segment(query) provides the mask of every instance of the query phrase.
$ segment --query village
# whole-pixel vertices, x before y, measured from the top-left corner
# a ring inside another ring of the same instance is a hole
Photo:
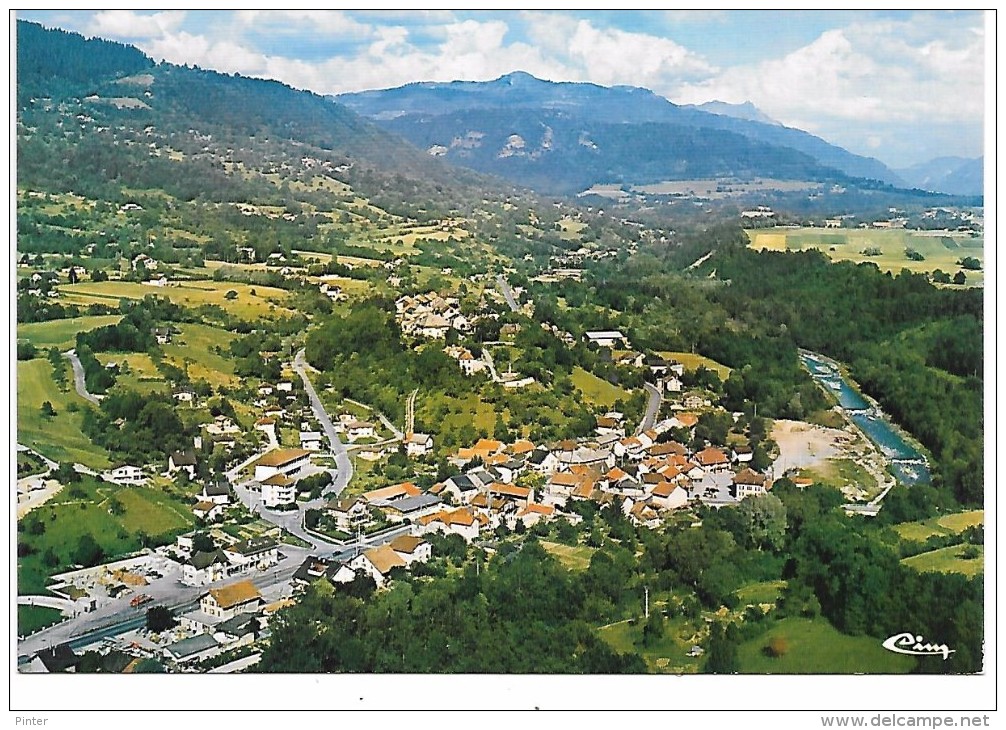
[[[154,659],[173,671],[239,671],[253,664],[274,612],[293,603],[304,586],[319,579],[344,589],[364,581],[384,589],[402,572],[429,561],[444,539],[462,540],[491,552],[499,540],[560,524],[580,525],[584,507],[616,509],[635,525],[656,530],[681,518],[689,525],[694,505],[725,507],[772,490],[773,469],[753,469],[753,450],[741,430],[722,443],[696,442],[695,431],[702,415],[716,412],[732,424],[743,417],[712,406],[711,392],[683,387],[684,364],[635,350],[620,331],[587,331],[582,341],[645,375],[650,404],[641,423],[631,423],[617,410],[599,410],[590,436],[539,444],[520,437],[509,443],[484,436],[449,453],[450,476],[432,483],[434,435],[414,431],[414,393],[402,428],[358,402],[331,418],[321,404],[303,396],[311,383],[295,361],[283,365],[288,377],[254,386],[258,451],[220,476],[199,478],[204,439],[215,449],[231,450],[246,435],[233,418],[220,414],[204,424],[190,449],[171,453],[165,465],[120,464],[100,474],[101,480],[118,485],[145,485],[154,477],[180,479],[200,487],[190,506],[199,528],[179,535],[174,542],[121,560],[52,576],[48,603],[75,621],[104,615],[106,623],[140,615],[151,606],[174,603],[179,610],[155,632],[148,626],[102,637],[89,648],[131,660]],[[403,333],[422,347],[441,347],[465,378],[487,378],[510,390],[535,382],[512,371],[497,374],[487,346],[478,358],[458,338],[472,332],[473,320],[460,313],[458,298],[431,293],[399,298],[395,312]],[[390,483],[361,491],[351,483],[352,464],[385,460],[394,453],[403,455],[423,478]],[[69,671],[78,657],[66,641],[23,657],[22,671]],[[192,388],[178,387],[171,393],[179,408],[195,408],[201,397]],[[171,342],[172,328],[156,328],[158,342]],[[552,332],[569,345],[576,341],[571,334]]]

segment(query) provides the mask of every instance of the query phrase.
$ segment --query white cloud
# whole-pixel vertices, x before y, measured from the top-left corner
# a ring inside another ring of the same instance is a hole
[[[275,33],[300,33],[306,30],[315,33],[323,33],[327,36],[344,36],[367,37],[373,35],[374,30],[373,26],[358,22],[342,11],[324,10],[241,10],[234,13],[235,20],[238,24],[247,28],[263,29]]]
[[[935,24],[928,29],[910,21],[863,23],[824,32],[813,42],[785,56],[750,66],[732,67],[708,79],[681,86],[670,98],[680,103],[699,103],[715,99],[736,103],[750,100],[779,121],[813,131],[830,120],[842,119],[861,122],[905,122],[927,118],[937,121],[966,121],[982,117],[984,102],[984,39],[979,26],[976,32],[948,35],[945,28]]]
[[[149,14],[142,14],[129,10],[106,10],[95,13],[87,27],[87,33],[97,36],[129,40],[158,37],[176,31],[186,18],[186,11],[165,11]]]

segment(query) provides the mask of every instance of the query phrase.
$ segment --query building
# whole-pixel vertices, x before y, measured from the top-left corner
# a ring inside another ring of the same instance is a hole
[[[734,476],[731,489],[732,495],[739,500],[749,496],[757,496],[765,494],[771,489],[772,483],[766,475],[760,474],[749,468],[745,468]]]
[[[139,467],[132,465],[123,465],[102,474],[102,478],[106,481],[122,485],[141,485],[146,483],[148,478]]]
[[[427,542],[418,537],[410,535],[402,535],[391,541],[388,546],[405,561],[406,565],[410,565],[414,562],[426,562],[431,558],[432,552],[432,546]]]
[[[431,435],[420,433],[411,433],[406,435],[405,444],[406,454],[411,457],[419,457],[428,454],[433,448],[433,439]]]
[[[188,475],[190,479],[195,478],[197,461],[195,455],[192,451],[187,451],[183,452],[174,452],[169,456],[168,469],[168,474],[174,474],[180,471],[185,471]]]
[[[587,331],[584,335],[584,340],[589,344],[595,344],[600,347],[611,348],[619,347],[625,349],[629,348],[628,342],[624,335],[619,331]]]
[[[283,473],[276,473],[261,482],[262,505],[268,508],[272,508],[283,505],[292,504],[296,502],[296,481],[291,479]]]
[[[240,613],[255,612],[262,605],[263,601],[261,594],[251,581],[244,580],[225,587],[210,590],[200,597],[200,610],[209,616],[223,620],[232,618]]]
[[[366,551],[351,560],[349,564],[351,568],[364,572],[372,578],[379,588],[384,586],[388,580],[390,572],[396,568],[405,568],[409,563],[388,545],[384,545]]]
[[[290,475],[310,463],[311,451],[304,449],[278,449],[265,453],[255,464],[255,480],[261,482],[276,474]]]
[[[248,572],[254,569],[259,570],[264,570],[277,564],[279,559],[277,542],[271,538],[259,537],[239,542],[223,549],[224,554],[232,566],[232,573]]]
[[[300,434],[300,448],[311,451],[317,451],[322,448],[323,440],[321,432],[303,431]]]

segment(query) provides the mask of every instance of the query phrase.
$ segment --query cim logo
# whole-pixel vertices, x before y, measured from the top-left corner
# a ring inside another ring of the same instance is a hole
[[[890,637],[881,644],[884,648],[895,653],[918,656],[941,656],[946,660],[955,650],[949,649],[946,644],[940,644],[924,643],[924,637],[908,632],[904,632]]]

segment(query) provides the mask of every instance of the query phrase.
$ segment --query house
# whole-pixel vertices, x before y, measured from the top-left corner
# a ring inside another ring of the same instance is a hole
[[[151,271],[158,269],[158,261],[143,253],[141,253],[132,259],[131,264],[131,268],[135,271],[141,264],[146,270]]]
[[[18,670],[26,673],[75,673],[76,667],[80,662],[80,658],[67,643],[63,643],[38,652],[25,667]]]
[[[731,456],[732,462],[745,464],[751,462],[753,458],[753,451],[751,447],[746,445],[737,445],[732,448]]]
[[[220,505],[225,505],[229,504],[231,496],[229,485],[225,482],[214,482],[216,483],[205,484],[199,495],[200,500],[209,502]]]
[[[281,381],[276,384],[276,390],[280,392],[284,392],[288,393],[293,391],[293,383],[290,381]]]
[[[624,335],[619,331],[588,331],[584,333],[584,340],[589,344],[594,344],[600,347],[611,348],[618,346],[624,349],[628,349],[628,342]]]
[[[409,497],[417,497],[423,492],[411,482],[405,482],[398,484],[389,486],[365,492],[362,497],[368,504],[372,504],[386,502],[391,502]]]
[[[434,339],[445,339],[447,331],[451,328],[451,322],[441,316],[436,314],[428,314],[418,322],[418,333],[424,337]]]
[[[300,431],[300,448],[311,451],[317,451],[322,448],[323,438],[321,432],[307,431]]]
[[[261,417],[254,422],[254,429],[263,432],[272,443],[278,443],[276,433],[276,419],[269,417]]]
[[[439,494],[450,494],[456,502],[470,502],[473,497],[478,493],[479,486],[468,475],[463,474],[450,477],[443,484]]]
[[[433,513],[441,508],[442,502],[438,496],[428,493],[422,493],[415,496],[411,496],[386,502],[378,502],[374,503],[387,517],[391,522],[402,522],[409,519],[414,520],[422,516]]]
[[[261,482],[276,474],[291,475],[310,463],[311,451],[304,449],[278,449],[265,453],[255,464],[255,480]]]
[[[693,392],[686,393],[683,399],[682,404],[685,409],[692,410],[710,406],[711,402],[707,397],[700,392],[696,391],[691,391]]]
[[[391,541],[388,546],[409,566],[414,562],[427,562],[430,558],[432,554],[432,546],[427,542],[416,536],[408,535],[402,535]]]
[[[281,473],[276,473],[260,482],[261,486],[262,504],[267,508],[272,508],[282,505],[293,504],[296,500],[296,481]]]
[[[734,476],[731,489],[732,496],[739,500],[749,496],[757,496],[765,494],[771,489],[772,483],[766,475],[760,474],[749,468],[746,468]]]
[[[720,449],[712,447],[708,447],[695,454],[693,459],[696,464],[705,470],[711,472],[717,472],[729,470],[730,461],[724,452]]]
[[[132,465],[123,465],[102,474],[102,478],[106,481],[122,485],[141,485],[146,483],[148,478],[139,467]]]
[[[547,505],[531,502],[517,512],[514,518],[514,524],[518,521],[522,522],[525,528],[530,528],[542,520],[549,521],[555,517],[556,511],[554,506]]]
[[[352,569],[361,571],[372,577],[379,588],[385,585],[392,570],[396,568],[405,568],[409,563],[388,545],[384,545],[366,551],[351,560],[349,564]]]
[[[350,442],[354,442],[362,438],[372,438],[376,436],[375,427],[373,423],[363,421],[355,420],[346,425],[346,434],[347,438]]]
[[[291,578],[291,582],[294,587],[303,587],[325,578],[334,584],[352,582],[356,576],[355,571],[348,566],[348,564],[320,557],[311,556],[305,560]]]
[[[168,659],[180,664],[200,661],[211,657],[221,652],[223,648],[210,633],[201,633],[194,636],[173,643],[163,648],[163,656]]]
[[[535,448],[527,458],[527,462],[534,471],[541,474],[546,474],[554,472],[559,466],[559,461],[557,456],[548,449],[540,448]]]
[[[446,535],[460,534],[468,543],[477,538],[481,528],[489,524],[489,518],[484,515],[477,515],[469,508],[460,508],[452,511],[442,510],[437,513],[419,518],[416,523],[417,534],[421,535],[433,532],[440,532]]]
[[[433,439],[431,435],[420,433],[411,433],[406,435],[405,444],[406,454],[411,457],[418,457],[423,456],[433,450]]]
[[[662,378],[670,371],[670,367],[667,361],[662,357],[658,355],[648,355],[644,357],[644,364],[652,375],[658,378]]]
[[[197,586],[204,585],[224,579],[230,575],[231,565],[225,554],[220,550],[215,550],[211,552],[197,552],[190,557],[188,561],[182,564],[182,583],[191,586]]]
[[[193,513],[196,517],[208,522],[214,520],[223,515],[224,508],[222,505],[207,501],[199,501],[193,508]]]
[[[186,403],[193,404],[196,398],[196,394],[193,389],[186,387],[181,387],[174,390],[172,395],[175,400],[181,403]]]
[[[210,590],[200,597],[200,610],[209,616],[224,620],[232,618],[240,613],[255,612],[264,602],[261,594],[251,581],[245,580],[230,585]]]
[[[190,479],[195,478],[197,464],[195,454],[191,451],[174,452],[169,456],[168,469],[168,474],[173,474],[184,470],[188,475]]]
[[[157,343],[162,345],[171,343],[172,332],[170,328],[164,327],[156,327],[152,329],[152,333],[154,336]]]
[[[654,486],[650,494],[650,501],[655,505],[663,509],[676,509],[685,506],[688,501],[688,492],[680,486],[668,481],[663,481]]]
[[[248,572],[253,569],[264,570],[277,564],[279,560],[278,545],[274,538],[258,537],[236,543],[230,546],[223,548],[223,552],[232,566],[232,573]]]
[[[369,508],[366,500],[360,497],[350,497],[348,498],[334,499],[327,504],[325,510],[336,521],[337,529],[343,532],[352,533],[369,522],[371,518]]]
[[[595,432],[599,434],[614,434],[620,437],[624,437],[624,428],[618,420],[607,416],[597,417]]]
[[[528,457],[535,449],[535,445],[530,441],[526,439],[519,439],[508,447],[507,451],[515,457]]]
[[[661,521],[659,513],[650,505],[644,501],[640,501],[633,503],[629,499],[625,500],[632,506],[626,510],[623,503],[623,510],[631,521],[635,524],[651,528],[655,528],[659,526]]]
[[[486,491],[489,496],[497,496],[519,507],[525,507],[533,501],[533,492],[530,488],[518,486],[514,484],[501,483],[497,482],[492,484],[487,487]]]

